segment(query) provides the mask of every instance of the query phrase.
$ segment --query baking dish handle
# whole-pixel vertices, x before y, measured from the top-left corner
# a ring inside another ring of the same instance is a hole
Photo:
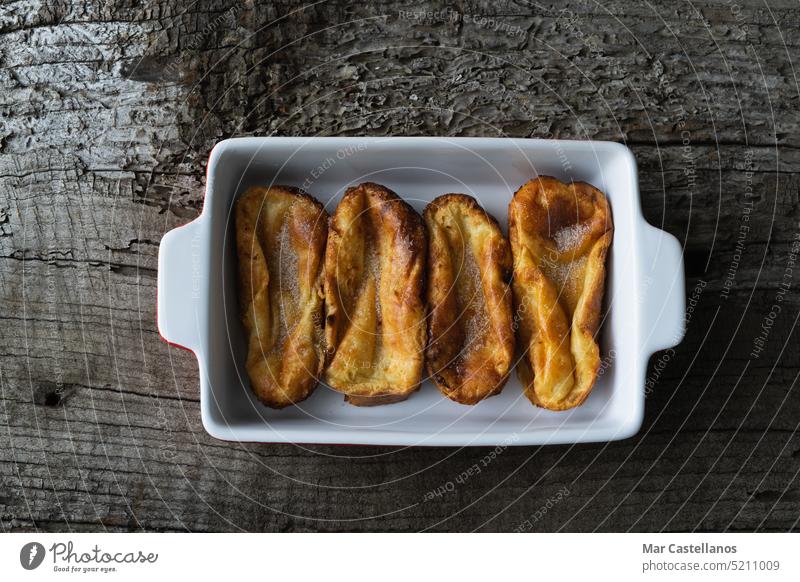
[[[159,248],[157,298],[157,323],[160,335],[166,342],[195,351],[199,348],[200,314],[198,310],[199,298],[205,287],[201,282],[201,270],[203,266],[200,260],[201,222],[200,218],[183,226],[171,230],[164,235]]]
[[[685,281],[682,246],[676,237],[647,223],[643,230],[643,274],[642,331],[645,345],[651,353],[676,346],[681,342],[685,334]]]

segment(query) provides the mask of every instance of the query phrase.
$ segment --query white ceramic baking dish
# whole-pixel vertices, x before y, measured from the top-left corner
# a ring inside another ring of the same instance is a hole
[[[205,203],[201,215],[193,222],[165,234],[160,247],[158,281],[158,328],[166,341],[193,350],[199,362],[202,423],[211,436],[237,441],[395,445],[536,445],[618,440],[634,435],[641,426],[644,410],[646,365],[652,352],[677,345],[683,337],[685,301],[682,247],[674,237],[648,224],[641,215],[635,158],[625,146],[609,142],[474,138],[276,138],[235,138],[218,143],[208,162]],[[474,406],[463,406],[444,398],[429,380],[405,402],[362,409],[345,403],[342,395],[321,384],[309,399],[288,409],[274,410],[262,406],[250,392],[244,366],[246,349],[237,302],[232,205],[237,196],[252,185],[282,184],[302,187],[321,200],[331,214],[346,188],[364,181],[376,181],[395,191],[419,211],[437,195],[460,191],[474,196],[506,229],[508,203],[518,187],[536,175],[552,175],[564,181],[587,181],[606,193],[612,206],[615,234],[609,257],[604,317],[600,340],[603,365],[594,390],[583,406],[561,413],[535,408],[525,397],[515,372],[501,394]]]

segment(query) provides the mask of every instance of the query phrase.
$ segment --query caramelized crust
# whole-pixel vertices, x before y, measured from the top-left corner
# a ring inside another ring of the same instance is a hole
[[[509,245],[494,218],[484,211],[472,197],[462,194],[447,194],[437,198],[425,208],[424,216],[429,238],[427,299],[429,315],[428,328],[429,342],[426,353],[428,371],[441,392],[454,401],[464,404],[474,404],[487,397],[499,393],[507,380],[514,353],[514,336],[512,328],[512,296],[507,282],[511,273],[512,263]]]
[[[516,192],[509,207],[509,232],[514,264],[513,284],[515,311],[519,316],[519,340],[524,353],[517,369],[529,399],[536,405],[553,410],[566,410],[581,404],[592,390],[600,364],[599,347],[595,339],[599,324],[604,286],[606,254],[612,239],[613,229],[610,209],[603,193],[586,183],[565,184],[554,178],[542,176],[527,183]]]
[[[377,184],[365,183],[347,190],[330,222],[325,261],[325,283],[326,313],[325,332],[328,349],[328,364],[325,374],[325,382],[345,395],[349,403],[356,405],[386,404],[406,399],[420,384],[424,358],[425,332],[423,293],[426,246],[425,230],[419,215],[393,192]]]
[[[322,326],[322,269],[327,229],[327,213],[318,201],[296,188],[274,186],[249,188],[237,201],[235,212],[239,277],[239,296],[243,322],[248,338],[248,353],[246,367],[254,393],[267,406],[281,408],[301,401],[308,397],[316,386],[324,360],[324,338]]]

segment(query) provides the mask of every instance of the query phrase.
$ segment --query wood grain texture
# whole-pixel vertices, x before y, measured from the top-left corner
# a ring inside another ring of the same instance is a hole
[[[607,2],[462,1],[451,4],[321,2],[308,7],[285,1],[200,0],[184,8],[162,0],[77,2],[22,0],[0,5],[0,317],[0,527],[4,530],[304,531],[381,530],[787,530],[800,528],[800,419],[797,268],[787,272],[800,226],[800,86],[798,82],[800,7],[789,1]],[[233,135],[426,135],[546,137],[613,140],[627,143],[637,156],[645,215],[684,242],[688,295],[702,281],[684,343],[651,359],[646,421],[638,437],[611,444],[506,449],[484,463],[491,450],[359,448],[224,444],[208,437],[200,426],[197,365],[192,355],[161,343],[154,323],[158,244],[164,232],[195,217],[201,209],[206,156],[216,141]],[[788,272],[790,285],[758,359],[750,355]],[[555,504],[547,502],[566,486],[568,494]],[[459,478],[477,463],[481,472]]]

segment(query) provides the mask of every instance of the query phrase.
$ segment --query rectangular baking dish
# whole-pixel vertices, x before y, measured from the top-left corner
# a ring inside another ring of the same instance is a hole
[[[160,245],[158,280],[158,328],[165,341],[193,350],[199,363],[202,424],[211,436],[224,440],[258,442],[339,443],[385,445],[537,445],[619,440],[634,435],[641,426],[644,411],[646,366],[651,353],[677,345],[683,337],[685,301],[682,247],[676,238],[648,224],[641,215],[635,158],[625,146],[610,142],[491,138],[400,137],[396,138],[269,138],[235,138],[219,143],[210,154],[204,209],[195,221],[166,233]],[[299,186],[316,196],[332,214],[346,187],[366,181],[378,182],[397,192],[419,212],[438,195],[457,191],[473,195],[507,232],[507,207],[515,190],[535,175],[550,175],[565,181],[586,181],[607,193],[612,209],[616,234],[609,254],[604,318],[600,334],[602,367],[594,390],[582,406],[564,413],[535,408],[525,397],[515,371],[501,394],[474,406],[463,406],[444,398],[429,380],[405,402],[363,409],[345,403],[342,395],[321,384],[309,400],[283,410],[267,409],[252,396],[244,367],[246,346],[237,306],[235,241],[232,214],[234,199],[250,186],[275,184]]]

